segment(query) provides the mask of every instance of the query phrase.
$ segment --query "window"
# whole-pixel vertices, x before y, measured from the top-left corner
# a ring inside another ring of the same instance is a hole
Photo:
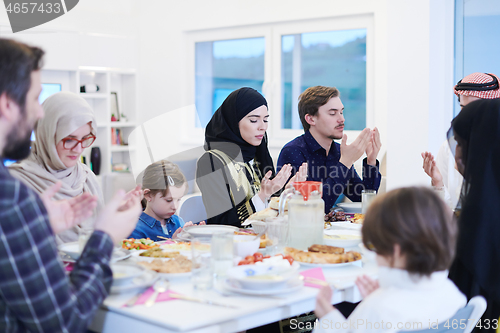
[[[346,130],[361,130],[366,127],[366,29],[356,29],[354,30],[347,30],[307,33],[282,36],[282,128],[289,129],[302,129],[297,109],[298,96],[309,87],[318,85],[335,87],[339,89],[347,113]]]
[[[195,48],[195,92],[196,96],[195,101],[198,117],[196,124],[197,127],[205,127],[213,114],[231,92],[242,87],[250,87],[255,89],[262,93],[262,88],[264,81],[264,66],[265,40],[262,36],[261,38],[251,38],[230,40],[201,42],[196,43]]]
[[[500,38],[495,32],[500,30],[500,3],[496,1],[480,0],[455,0],[455,20],[455,83],[465,76],[475,72],[492,73],[500,76],[500,64],[498,60],[498,55],[500,52]],[[460,111],[460,107],[456,98],[454,110],[456,116]]]
[[[270,145],[276,148],[281,147],[295,137],[304,133],[297,112],[298,96],[308,87],[317,85],[334,86],[340,90],[341,98],[345,107],[346,130],[350,140],[354,139],[363,128],[375,126],[374,108],[373,27],[373,16],[367,14],[341,17],[245,26],[188,32],[186,36],[187,57],[186,64],[185,104],[196,106],[196,112],[192,111],[184,113],[182,126],[187,127],[182,139],[185,144],[198,144],[202,139],[205,127],[213,114],[230,92],[244,86],[250,86],[262,93],[267,100],[270,115],[268,133]]]

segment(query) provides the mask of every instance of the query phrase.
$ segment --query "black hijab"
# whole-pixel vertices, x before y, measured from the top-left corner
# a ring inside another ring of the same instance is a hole
[[[264,136],[260,145],[256,147],[246,142],[242,137],[239,130],[239,121],[245,117],[250,112],[263,105],[267,106],[267,101],[259,92],[252,88],[245,87],[234,91],[226,98],[222,104],[216,111],[212,117],[206,128],[205,135],[205,150],[217,149],[221,150],[234,159],[241,153],[245,163],[255,158],[262,175],[270,169],[275,174],[273,162],[268,149],[267,142],[267,132]]]
[[[490,294],[496,301],[500,300],[500,274],[498,273],[500,265],[500,98],[491,100],[479,100],[468,104],[452,122],[452,132],[462,149],[464,169],[463,175],[464,179],[460,202],[462,208],[459,218],[459,234],[456,257],[469,271],[477,280],[478,284]]]

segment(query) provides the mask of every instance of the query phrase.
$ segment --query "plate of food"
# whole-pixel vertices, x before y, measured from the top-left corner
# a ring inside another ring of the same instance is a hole
[[[181,241],[177,242],[168,242],[168,241],[160,245],[160,248],[165,250],[184,251],[191,251],[191,243],[189,242],[185,242]]]
[[[167,260],[154,259],[150,262],[140,262],[139,264],[147,269],[152,270],[156,272],[161,276],[167,278],[185,278],[190,276],[191,274],[192,261],[183,255],[179,255],[174,258]]]
[[[138,239],[130,238],[128,239],[124,239],[122,242],[122,248],[128,250],[146,250],[158,247],[160,246],[160,244],[153,241],[149,238],[144,238]]]
[[[123,285],[128,283],[132,280],[144,274],[145,268],[141,266],[135,264],[127,263],[115,263],[111,265],[111,269],[113,273],[113,285]]]
[[[154,248],[149,250],[135,251],[131,255],[138,261],[146,261],[150,262],[154,260],[154,259],[167,260],[174,258],[182,254],[186,255],[190,255],[190,252],[185,252],[181,253],[180,251],[170,250],[165,250],[161,248]]]
[[[262,296],[281,294],[294,292],[300,290],[304,285],[303,281],[297,274],[297,276],[288,280],[281,288],[261,289],[247,289],[243,288],[239,282],[233,279],[226,279],[222,285],[224,289],[228,291],[247,295]]]
[[[324,230],[324,243],[327,245],[337,247],[350,247],[357,246],[362,240],[361,230],[330,229],[328,230]]]
[[[290,247],[286,247],[284,252],[302,265],[308,267],[314,267],[335,268],[349,265],[361,262],[362,258],[361,254],[359,252],[351,251],[345,252],[344,248],[324,245],[315,244],[308,248],[308,251],[303,251]]]
[[[236,227],[227,225],[215,225],[196,225],[184,227],[182,232],[186,234],[190,237],[204,237],[211,238],[213,234],[217,233],[226,232],[234,232],[240,230]]]
[[[254,265],[245,265],[233,267],[228,270],[227,273],[228,280],[232,282],[232,280],[236,281],[241,288],[254,290],[277,289],[281,289],[285,287],[288,280],[296,276],[298,272],[289,266],[287,267],[276,265]]]
[[[78,241],[74,242],[64,243],[58,246],[59,251],[64,253],[72,259],[76,261],[80,256],[81,253],[80,249],[80,245]],[[121,249],[113,248],[113,250],[111,258],[111,262],[115,262],[129,258],[132,255],[125,250]]]
[[[159,278],[158,274],[154,271],[148,270],[144,270],[143,274],[129,281],[128,283],[116,285],[117,284],[112,284],[110,291],[111,294],[118,294],[130,292],[147,288],[154,284],[155,281]]]

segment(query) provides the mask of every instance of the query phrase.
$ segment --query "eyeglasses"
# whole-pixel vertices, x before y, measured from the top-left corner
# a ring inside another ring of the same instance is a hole
[[[96,139],[96,135],[91,134],[81,139],[83,140],[78,140],[74,138],[63,138],[62,140],[64,149],[70,150],[75,148],[79,144],[81,143],[82,148],[87,148],[91,146]]]

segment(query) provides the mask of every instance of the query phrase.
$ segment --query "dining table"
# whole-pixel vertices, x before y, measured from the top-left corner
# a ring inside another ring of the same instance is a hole
[[[215,281],[212,289],[203,291],[195,290],[189,278],[169,279],[169,290],[182,295],[215,302],[220,305],[205,304],[179,299],[157,302],[151,307],[147,307],[143,304],[125,308],[125,303],[139,291],[119,294],[110,294],[100,307],[89,328],[93,332],[189,332],[193,333],[200,332],[238,332],[261,326],[305,313],[312,312],[315,307],[315,299],[321,285],[308,284],[296,291],[285,293],[276,293],[272,295],[246,295],[231,291],[224,287],[224,282],[221,278]],[[332,305],[344,302],[358,303],[362,298],[355,284],[356,277],[360,275],[366,275],[377,278],[377,266],[373,255],[363,255],[363,259],[358,262],[338,267],[327,265],[321,267],[325,280],[333,288]],[[299,272],[307,272],[312,267],[300,265]],[[134,257],[123,261],[134,263]]]

